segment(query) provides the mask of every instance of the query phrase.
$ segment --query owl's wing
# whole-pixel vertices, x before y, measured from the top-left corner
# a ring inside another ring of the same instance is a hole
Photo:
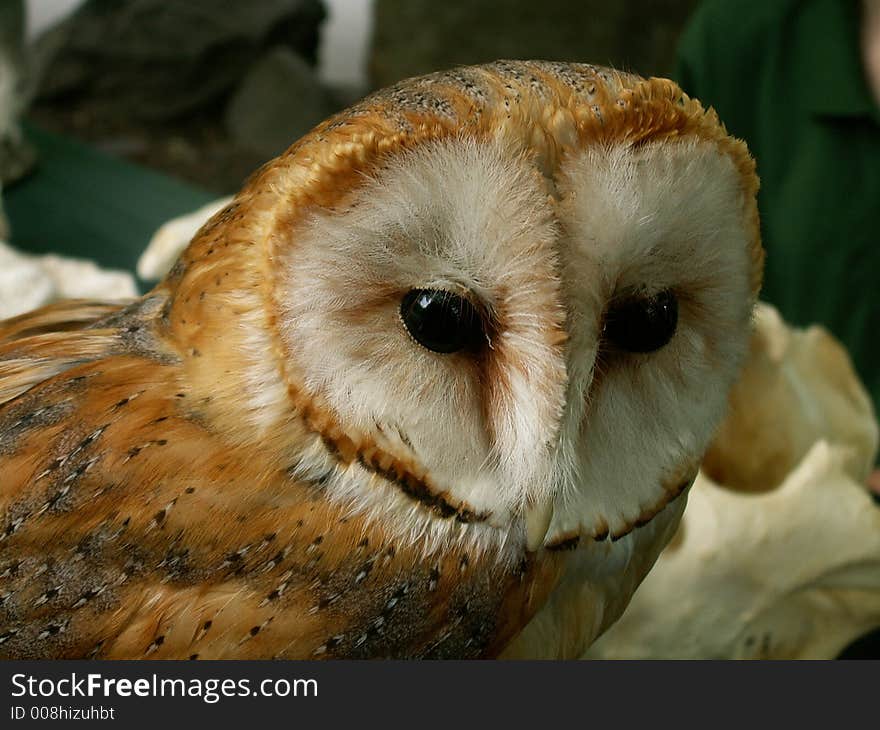
[[[121,301],[70,300],[65,300],[0,322],[0,347],[5,348],[12,342],[32,335],[85,329],[104,318],[130,304],[131,300]]]
[[[158,325],[165,297],[155,295],[130,303],[66,302],[0,323],[0,657],[148,656],[164,645],[166,655],[221,654],[262,622],[249,614],[280,582],[272,569],[273,528],[257,515],[259,502],[272,501],[272,468],[226,443],[199,422],[199,404],[190,402],[173,347],[163,339]],[[241,578],[253,563],[261,565],[262,597],[253,592],[260,582]],[[234,601],[235,611],[221,611]],[[254,593],[251,603],[240,596]],[[300,627],[292,635],[309,634]]]
[[[58,303],[0,322],[0,404],[10,401],[36,385],[78,364],[100,358],[110,351],[117,333],[113,327],[95,327],[103,320],[124,308],[129,302],[105,302],[86,300],[72,300]]]
[[[118,658],[211,656],[272,654],[259,642],[238,646],[288,602],[281,576],[288,570],[279,552],[293,540],[294,518],[305,519],[308,507],[292,512],[266,509],[279,497],[271,465],[229,445],[198,422],[198,404],[189,402],[174,361],[120,353],[118,341],[109,344],[103,357],[77,362],[63,358],[49,359],[40,381],[0,407],[0,567],[0,657],[13,658],[109,656]],[[321,643],[304,624],[314,619],[302,605],[275,621],[275,628],[287,622],[287,635]]]

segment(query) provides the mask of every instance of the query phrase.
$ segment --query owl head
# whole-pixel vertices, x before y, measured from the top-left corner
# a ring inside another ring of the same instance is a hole
[[[742,143],[729,137],[717,119],[668,80],[640,78],[587,65],[537,62],[500,62],[412,79],[374,95],[318,127],[254,176],[235,201],[205,226],[167,280],[176,301],[195,300],[208,288],[221,293],[227,309],[206,306],[186,322],[170,323],[216,363],[212,374],[194,360],[192,377],[226,396],[206,405],[206,417],[224,422],[238,438],[286,453],[291,477],[319,484],[328,498],[431,552],[451,543],[469,543],[502,556],[622,537],[651,519],[691,484],[745,354],[762,264],[753,163]],[[221,340],[202,341],[209,320],[225,334]],[[224,330],[230,306],[238,316]]]

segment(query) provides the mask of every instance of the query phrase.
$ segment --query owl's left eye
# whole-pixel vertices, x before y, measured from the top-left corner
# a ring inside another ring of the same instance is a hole
[[[400,316],[408,332],[419,344],[432,351],[440,353],[452,353],[467,349],[475,350],[486,341],[482,318],[472,303],[463,297],[445,290],[422,289],[413,289],[404,296],[401,303]]]
[[[605,318],[604,337],[612,344],[622,350],[634,353],[648,353],[660,349],[670,341],[676,330],[678,322],[678,299],[672,290],[664,290],[652,296],[634,295],[622,298],[611,306]]]

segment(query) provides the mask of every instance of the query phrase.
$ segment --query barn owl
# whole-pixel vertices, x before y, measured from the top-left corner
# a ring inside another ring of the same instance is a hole
[[[165,279],[141,299],[123,305],[84,301],[54,305],[6,322],[0,329],[0,587],[0,652],[7,657],[199,658],[497,657],[545,603],[564,574],[593,587],[595,620],[583,643],[620,613],[672,531],[744,354],[762,265],[753,163],[742,143],[727,136],[718,119],[672,84],[579,64],[501,62],[415,78],[378,93],[321,125],[259,171],[233,200],[201,229]]]

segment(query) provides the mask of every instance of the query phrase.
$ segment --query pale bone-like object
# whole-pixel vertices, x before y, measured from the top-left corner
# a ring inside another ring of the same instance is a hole
[[[145,280],[157,280],[166,274],[200,228],[214,215],[231,202],[232,197],[225,197],[213,201],[187,214],[168,220],[156,230],[139,260],[137,266],[138,275]]]
[[[56,255],[31,256],[20,252],[0,240],[0,320],[19,315],[57,300],[76,298],[101,299],[122,299],[137,296],[137,287],[132,275],[124,271],[102,269],[91,261],[61,257]]]
[[[770,307],[760,307],[753,350],[743,377],[733,394],[732,409],[704,463],[704,469],[691,491],[679,532],[660,557],[621,618],[586,654],[586,658],[833,658],[853,639],[880,624],[880,512],[863,483],[876,455],[878,431],[871,403],[841,346],[820,327],[791,331]],[[726,483],[721,487],[708,474]]]

